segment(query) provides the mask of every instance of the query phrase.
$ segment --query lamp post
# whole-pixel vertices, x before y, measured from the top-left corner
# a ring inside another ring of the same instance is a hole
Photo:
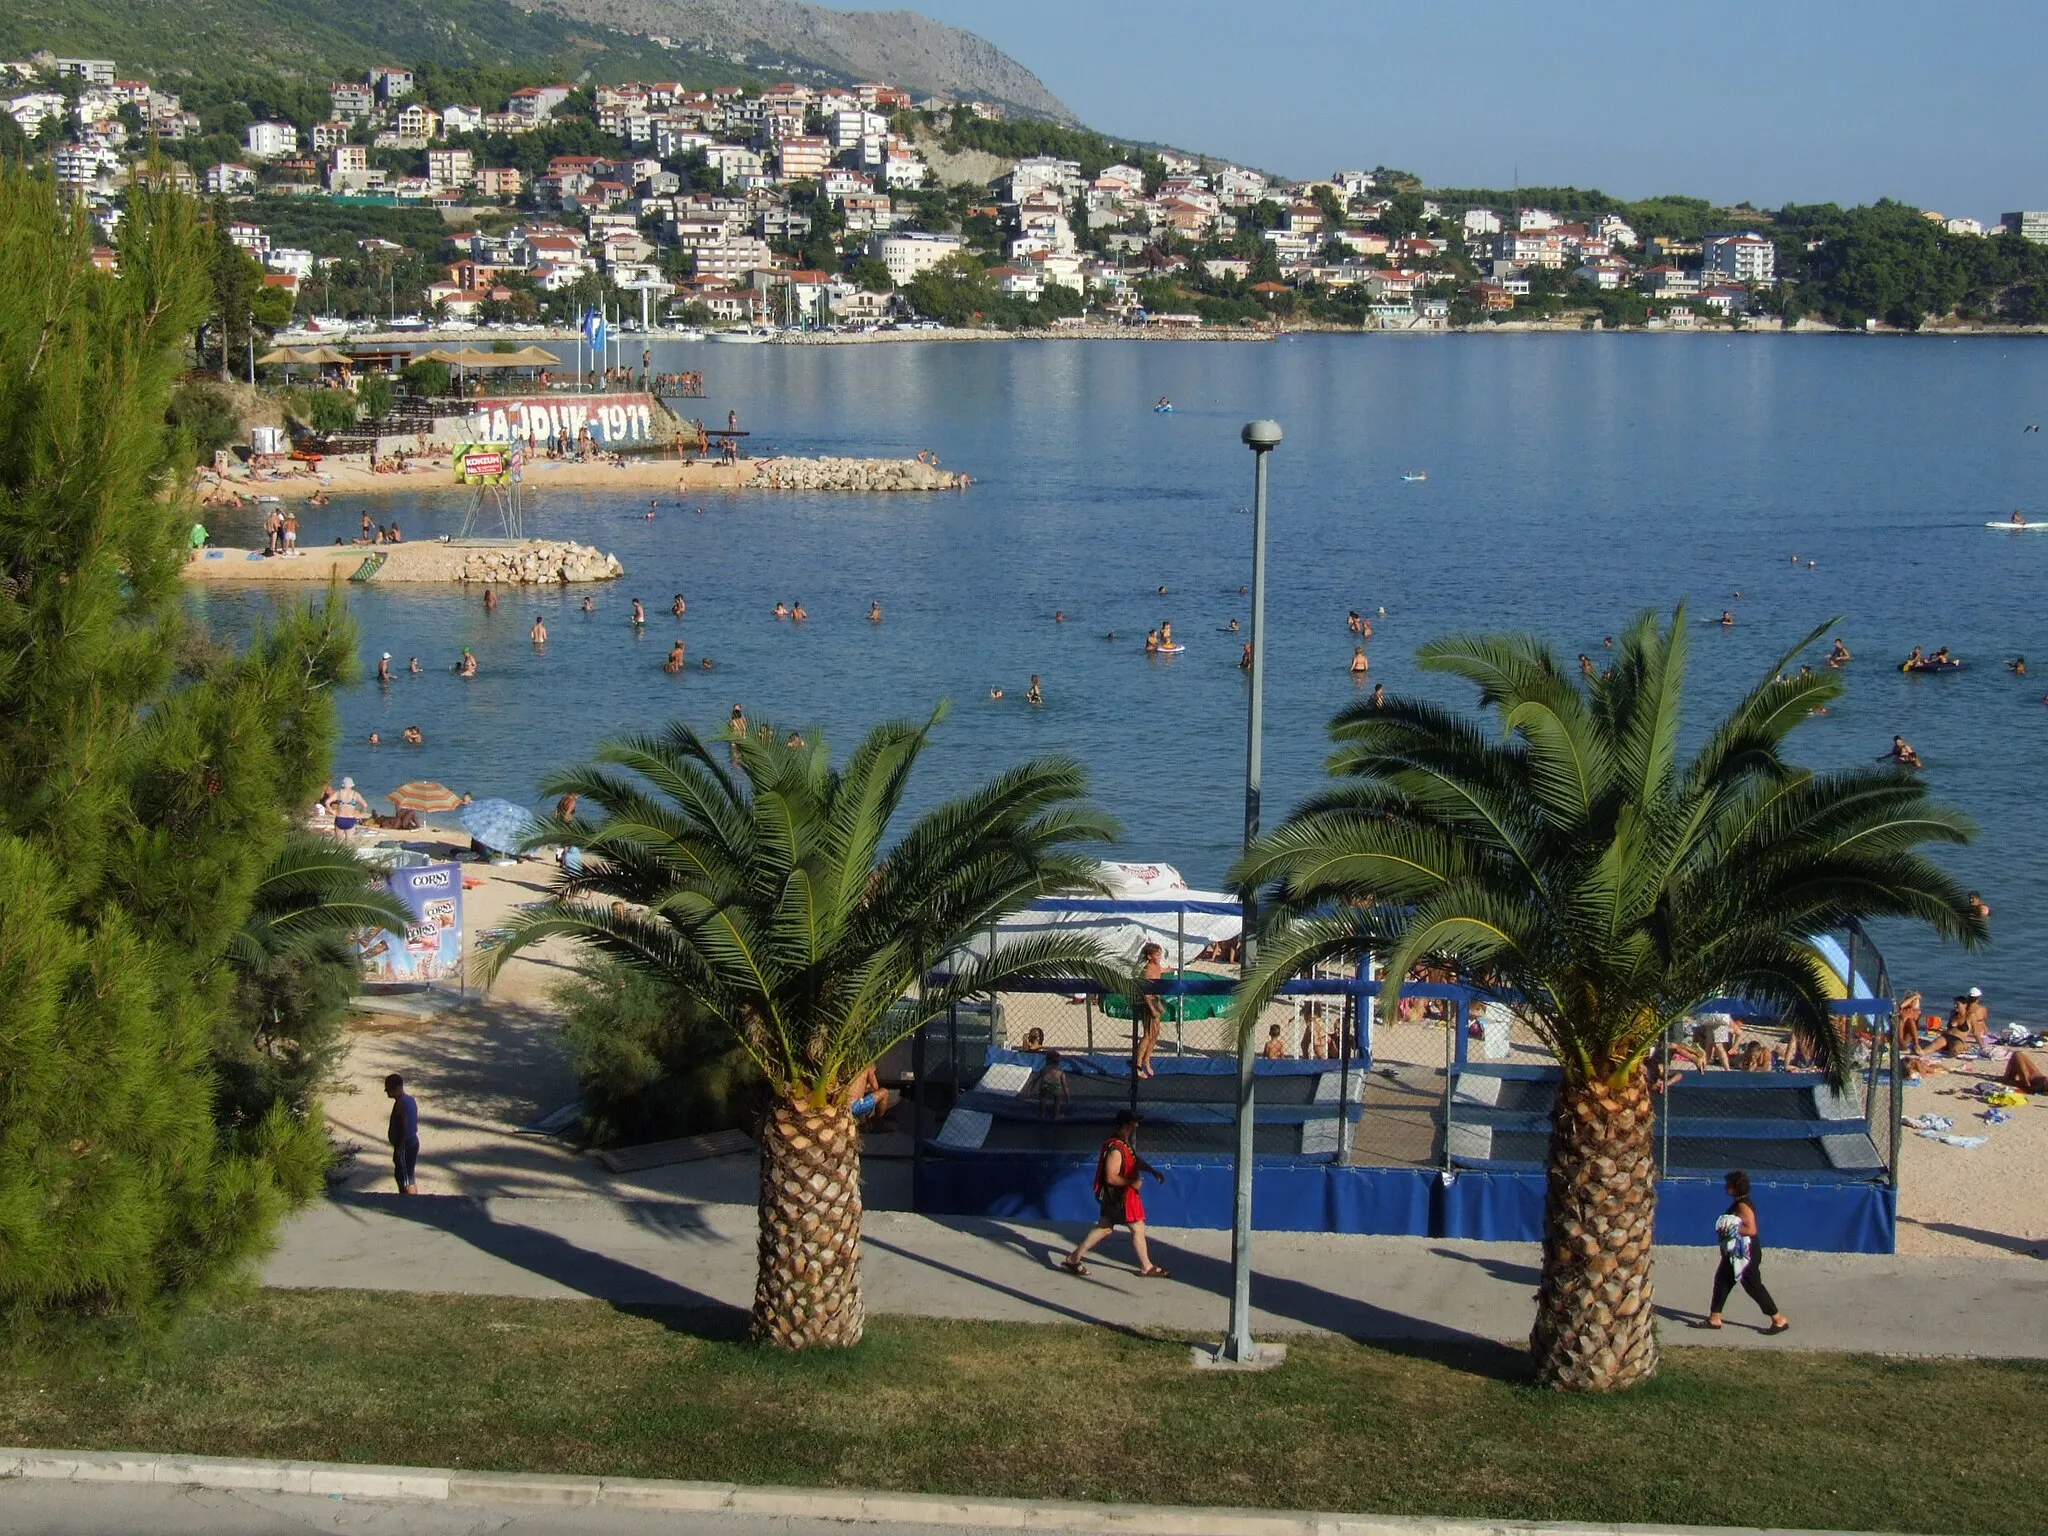
[[[1232,1288],[1228,1332],[1211,1365],[1255,1369],[1277,1365],[1285,1353],[1284,1346],[1259,1346],[1251,1332],[1251,1220],[1254,1159],[1254,1110],[1255,1022],[1239,1018],[1238,1027],[1236,1142],[1232,1239]],[[1267,456],[1282,440],[1281,426],[1272,420],[1257,420],[1245,425],[1240,437],[1255,457],[1248,727],[1245,790],[1244,844],[1248,849],[1259,833],[1262,771],[1263,685],[1265,666],[1265,559],[1267,512]],[[1241,975],[1256,962],[1257,899],[1248,892],[1242,906]]]

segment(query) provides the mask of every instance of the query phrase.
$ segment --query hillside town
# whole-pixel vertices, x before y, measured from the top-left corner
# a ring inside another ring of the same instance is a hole
[[[811,332],[921,325],[1227,327],[1323,322],[1380,330],[1427,330],[1524,320],[1679,328],[1724,324],[1774,329],[1800,318],[1785,258],[1822,246],[1814,232],[1720,219],[1702,203],[1696,228],[1639,228],[1624,211],[1552,210],[1531,200],[1426,194],[1417,177],[1383,168],[1294,183],[1205,156],[1117,147],[1089,133],[1005,122],[988,103],[922,99],[887,84],[690,88],[678,82],[522,85],[495,101],[432,100],[412,69],[390,64],[330,85],[303,119],[222,110],[209,122],[173,92],[122,74],[116,60],[45,56],[1,65],[7,119],[95,215],[112,248],[128,183],[150,173],[227,209],[227,230],[299,317],[421,327],[557,323],[599,304],[628,327],[676,323]],[[2048,212],[2010,212],[1999,225],[1921,212],[1943,235],[2048,242]],[[439,216],[401,241],[372,232],[378,218],[411,209]],[[323,242],[292,238],[314,205],[324,205]],[[1074,152],[989,153],[1013,141]]]

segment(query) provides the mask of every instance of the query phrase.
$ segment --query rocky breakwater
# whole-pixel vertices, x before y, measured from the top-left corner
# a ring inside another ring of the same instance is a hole
[[[969,477],[920,460],[881,460],[831,457],[815,458],[778,457],[755,462],[743,483],[747,488],[857,492],[935,491],[961,489],[970,483]]]
[[[475,546],[453,545],[446,547],[460,553],[461,561],[455,580],[490,585],[545,585],[612,580],[625,575],[618,558],[595,548],[562,541],[533,540],[517,544]]]

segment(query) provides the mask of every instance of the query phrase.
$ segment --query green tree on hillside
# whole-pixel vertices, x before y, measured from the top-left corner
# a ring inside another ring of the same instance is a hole
[[[0,1028],[0,1307],[131,1306],[198,1286],[255,1251],[282,1210],[317,1191],[328,1152],[321,1121],[276,1102],[252,1124],[222,1121],[214,1050],[231,1014],[231,947],[252,913],[256,888],[287,837],[287,811],[308,804],[325,775],[336,732],[330,693],[352,666],[354,636],[341,608],[289,609],[245,651],[190,679],[175,673],[183,613],[179,590],[192,510],[178,491],[190,452],[165,412],[190,337],[211,306],[212,239],[190,199],[133,188],[119,232],[117,277],[93,269],[94,224],[46,179],[0,170],[0,502]]]

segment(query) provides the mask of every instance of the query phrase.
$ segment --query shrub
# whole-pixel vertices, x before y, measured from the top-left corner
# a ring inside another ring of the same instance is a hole
[[[731,1128],[752,1128],[766,1103],[761,1076],[727,1031],[687,999],[638,972],[600,960],[580,979],[559,988],[555,998],[563,1013],[561,1034],[584,1096],[583,1134],[595,1145],[628,1144]]]
[[[450,377],[448,365],[438,360],[420,359],[409,363],[403,371],[403,377],[414,393],[426,397],[443,397],[449,393]]]
[[[382,372],[374,372],[365,376],[358,385],[357,399],[363,418],[367,420],[380,421],[389,417],[393,408],[395,393],[390,377]]]
[[[309,411],[311,423],[316,430],[323,433],[346,432],[357,423],[357,401],[355,396],[340,390],[323,390],[312,393]]]
[[[216,387],[196,381],[179,384],[172,394],[165,414],[168,423],[185,434],[200,461],[210,461],[215,452],[237,441],[240,436],[240,422],[225,393]]]

